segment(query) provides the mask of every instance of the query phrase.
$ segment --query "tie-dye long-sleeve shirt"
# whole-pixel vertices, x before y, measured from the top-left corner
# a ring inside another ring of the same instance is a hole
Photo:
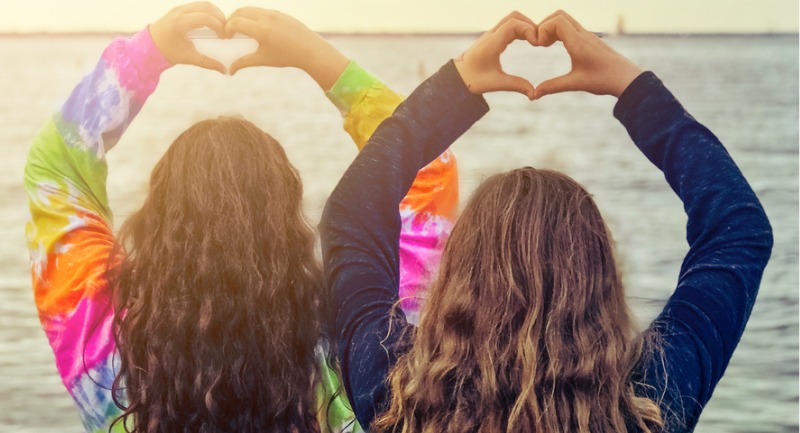
[[[128,39],[118,38],[106,48],[94,70],[79,83],[62,107],[45,125],[32,144],[25,170],[25,184],[31,215],[26,231],[30,254],[34,296],[41,323],[54,353],[58,371],[66,388],[75,401],[86,432],[108,431],[110,424],[121,412],[113,402],[110,389],[117,370],[117,350],[113,336],[113,312],[106,272],[114,238],[106,190],[107,165],[105,155],[116,143],[158,84],[160,74],[171,66],[160,54],[146,29]],[[455,163],[451,155],[446,154],[421,172],[403,207],[407,228],[403,243],[407,293],[412,296],[424,279],[425,269],[437,263],[443,241],[448,234],[457,193]],[[356,65],[351,64],[328,95],[345,114],[345,127],[361,147],[383,119],[391,114],[402,98]],[[328,412],[328,421],[335,426],[351,425],[352,414],[347,403],[340,398]],[[335,374],[328,370],[321,387],[321,397],[327,400],[338,384]],[[122,425],[117,424],[115,430],[122,431]]]

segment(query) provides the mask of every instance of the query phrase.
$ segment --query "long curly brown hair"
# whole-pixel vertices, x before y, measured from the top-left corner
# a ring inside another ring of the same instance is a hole
[[[372,427],[377,432],[430,433],[501,433],[617,433],[639,430],[645,432],[658,431],[663,424],[657,403],[635,395],[631,372],[643,356],[644,341],[637,337],[626,303],[609,232],[590,194],[570,177],[553,171],[523,168],[489,178],[477,190],[457,222],[443,254],[438,277],[428,292],[429,298],[409,351],[399,358],[388,379],[391,393],[388,410],[376,419]]]
[[[145,204],[122,225],[117,248],[121,253],[120,264],[109,270],[115,298],[115,337],[119,348],[120,368],[113,385],[115,400],[124,413],[114,422],[133,432],[319,432],[315,385],[320,370],[314,354],[326,313],[322,311],[321,272],[315,253],[315,233],[301,210],[302,183],[279,143],[245,119],[222,118],[200,122],[181,134],[154,168]]]

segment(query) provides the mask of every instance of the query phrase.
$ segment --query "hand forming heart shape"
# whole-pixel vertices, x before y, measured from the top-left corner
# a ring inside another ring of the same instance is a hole
[[[525,94],[531,99],[537,99],[545,95],[567,91],[584,91],[596,94],[607,94],[617,96],[642,72],[637,66],[602,42],[594,33],[586,31],[576,20],[561,10],[544,19],[538,25],[519,12],[512,12],[491,30],[485,33],[455,62],[462,77],[472,92],[478,94],[495,91],[514,91]],[[531,46],[548,47],[558,41],[562,41],[572,61],[571,71],[565,75],[544,81],[535,88],[528,80],[505,73],[498,59],[508,45],[516,40],[526,40]]]
[[[154,42],[167,61],[173,64],[189,64],[233,75],[240,69],[255,66],[294,67],[304,70],[326,90],[330,88],[350,61],[320,36],[295,19],[279,12],[252,7],[241,8],[227,17],[217,8],[209,3],[201,2],[177,7],[149,27]],[[239,52],[227,56],[221,55],[224,49],[235,49]],[[249,39],[238,39],[236,35],[243,35]],[[208,31],[195,31],[205,26]],[[222,62],[226,61],[231,62],[229,68]],[[232,43],[222,39],[236,39]],[[216,38],[209,38],[213,34]]]
[[[558,11],[537,24],[519,12],[513,12],[484,34],[456,61],[456,67],[472,93],[479,94],[496,91],[515,91],[534,99],[550,94],[568,91],[580,91],[618,96],[642,72],[637,66],[602,42],[594,33],[586,31],[575,19],[562,11]],[[150,26],[150,32],[156,45],[168,62],[190,64],[234,75],[239,69],[255,66],[296,67],[305,71],[326,90],[332,86],[349,61],[317,34],[295,19],[279,12],[253,7],[242,8],[227,17],[211,3],[201,2],[177,7]],[[572,61],[571,72],[545,81],[536,88],[526,79],[503,72],[499,57],[514,40],[526,40],[531,46],[548,47],[559,41],[563,43]],[[209,28],[203,36],[197,37],[197,28]],[[231,43],[222,39],[235,39]],[[223,62],[230,64],[229,69]]]

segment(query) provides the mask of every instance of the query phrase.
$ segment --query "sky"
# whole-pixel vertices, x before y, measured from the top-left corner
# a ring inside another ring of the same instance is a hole
[[[489,28],[509,11],[518,10],[538,21],[557,9],[564,9],[582,22],[586,28],[601,32],[613,31],[620,16],[624,17],[626,32],[709,33],[798,32],[798,0],[462,0],[215,0],[214,4],[227,14],[242,6],[248,5],[280,10],[297,18],[314,30],[333,32],[477,32]],[[99,31],[132,32],[159,18],[171,8],[185,2],[168,0],[6,0],[6,7],[0,15],[0,33]]]

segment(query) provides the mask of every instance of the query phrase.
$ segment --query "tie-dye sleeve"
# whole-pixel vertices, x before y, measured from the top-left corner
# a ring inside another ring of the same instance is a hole
[[[400,206],[402,225],[400,237],[400,279],[399,294],[402,306],[410,323],[416,323],[427,283],[436,271],[444,245],[454,223],[458,202],[458,180],[456,159],[451,151],[447,150],[430,164],[419,171],[411,187]],[[371,74],[352,61],[327,95],[343,114],[345,130],[349,133],[360,151],[383,120],[391,116],[395,109],[404,99]]]
[[[104,154],[114,146],[156,86],[161,72],[170,66],[160,53],[146,28],[129,39],[117,38],[106,48],[94,70],[79,83],[62,107],[46,124],[34,140],[28,156],[24,181],[31,217],[25,230],[30,253],[34,296],[41,323],[55,355],[58,370],[66,387],[78,405],[87,431],[104,429],[116,410],[108,391],[114,373],[112,363],[115,347],[112,332],[112,312],[105,273],[113,245],[112,220],[106,193],[107,166]]]

